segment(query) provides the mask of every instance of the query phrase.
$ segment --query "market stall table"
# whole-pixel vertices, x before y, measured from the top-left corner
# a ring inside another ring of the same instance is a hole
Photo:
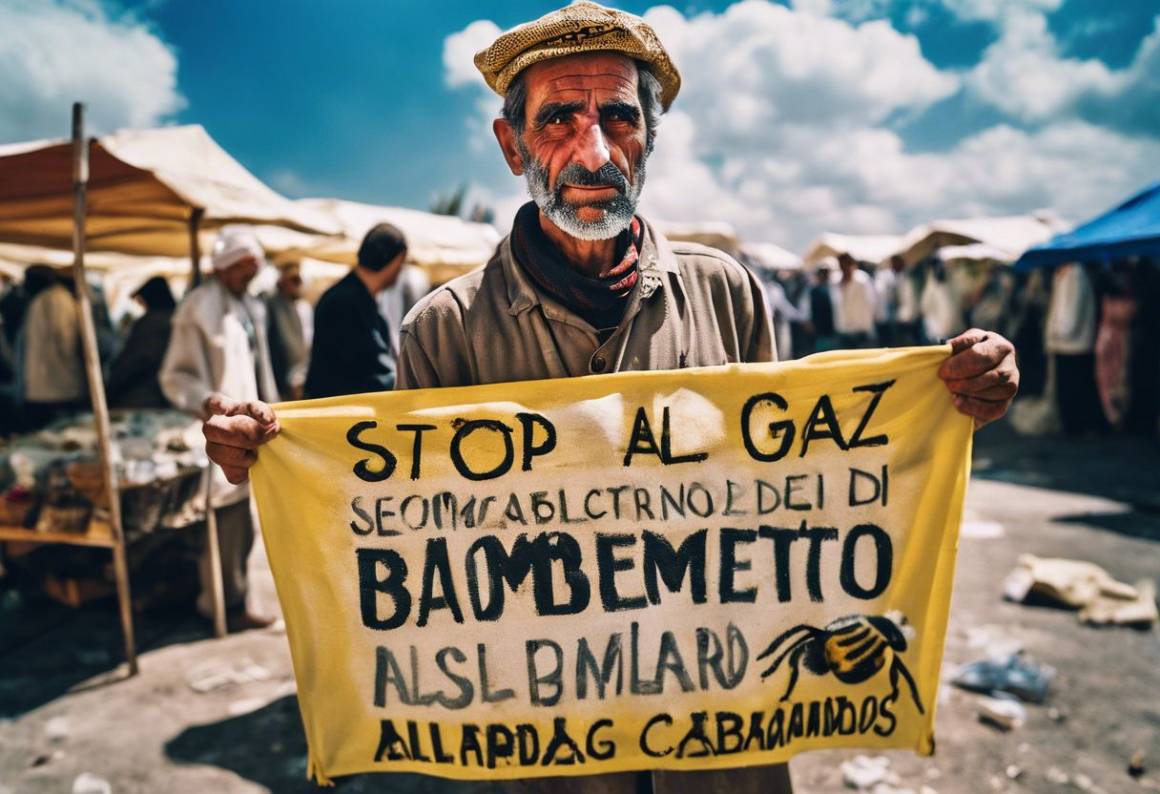
[[[0,541],[10,542],[9,549],[16,556],[37,544],[62,544],[114,549],[119,542],[108,519],[108,503],[98,462],[99,453],[90,415],[80,415],[54,424],[40,432],[10,439],[0,450]],[[203,481],[207,463],[198,426],[188,415],[169,410],[137,410],[111,413],[111,425],[117,481],[126,546],[157,531],[186,529],[205,520]],[[59,600],[76,601],[75,589],[71,598],[53,593]]]

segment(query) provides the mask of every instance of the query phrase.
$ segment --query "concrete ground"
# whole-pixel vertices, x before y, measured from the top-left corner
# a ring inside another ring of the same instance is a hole
[[[1149,632],[1081,627],[1073,613],[1006,603],[1000,597],[1002,581],[1021,552],[1094,561],[1123,582],[1160,576],[1160,445],[1132,439],[1019,439],[1001,425],[978,434],[967,520],[1001,523],[1002,537],[962,539],[944,668],[946,679],[957,665],[985,654],[985,643],[1015,642],[1058,672],[1047,704],[1027,706],[1027,723],[1006,734],[977,721],[978,697],[945,684],[939,696],[936,756],[925,759],[904,751],[887,754],[896,789],[930,793],[1101,791],[1106,793],[1160,791],[1160,627]],[[57,607],[0,585],[0,794],[96,791],[86,773],[108,782],[112,792],[304,792],[320,790],[305,780],[305,750],[284,634],[275,629],[212,640],[203,622],[183,615],[156,615],[138,619],[142,675],[125,681],[118,665],[120,637],[109,601],[74,611]],[[858,752],[827,752],[802,755],[791,764],[798,792],[845,792],[840,765]],[[340,791],[484,791],[489,789],[412,776],[363,776],[339,782]],[[264,557],[259,550],[252,560],[258,605],[271,613],[278,608]],[[1147,773],[1135,780],[1125,771],[1134,752],[1143,752]]]

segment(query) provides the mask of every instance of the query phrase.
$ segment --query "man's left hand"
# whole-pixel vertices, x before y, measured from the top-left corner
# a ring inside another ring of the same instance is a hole
[[[997,333],[975,329],[971,329],[949,341],[953,353],[940,367],[938,373],[952,393],[953,402],[959,411],[973,418],[977,429],[1004,415],[1018,390],[1019,376],[1013,344]]]

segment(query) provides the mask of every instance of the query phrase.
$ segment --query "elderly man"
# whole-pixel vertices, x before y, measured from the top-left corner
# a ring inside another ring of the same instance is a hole
[[[300,263],[291,261],[278,264],[279,277],[271,294],[266,297],[266,308],[268,316],[268,337],[273,371],[277,387],[283,400],[301,399],[308,368],[313,335],[313,309],[302,296],[303,286]]]
[[[581,1],[505,33],[475,59],[488,84],[505,98],[503,114],[493,128],[511,172],[525,177],[533,200],[519,211],[511,231],[486,267],[446,284],[412,309],[403,327],[397,387],[440,387],[636,370],[667,369],[775,359],[769,315],[758,282],[743,268],[723,253],[698,245],[670,243],[635,212],[660,115],[676,97],[681,79],[654,32],[639,17]],[[688,772],[634,773],[505,784],[511,790],[551,790],[555,792],[726,791],[737,794],[791,791],[785,765],[752,769]],[[1001,416],[1014,392],[1016,373],[1011,345],[993,334],[976,331],[958,338],[942,372],[960,408],[982,422]],[[277,432],[277,420],[268,406],[231,407],[230,415],[211,418],[204,428],[211,453],[234,481],[243,481],[260,444]]]
[[[205,419],[232,410],[245,410],[259,400],[277,401],[277,389],[271,367],[263,303],[246,292],[266,256],[252,229],[229,225],[222,230],[211,254],[215,277],[188,293],[173,317],[172,333],[159,376],[162,391],[174,406]],[[270,625],[272,619],[251,614],[246,608],[248,557],[254,541],[248,486],[224,481],[216,471],[211,486],[218,531],[228,629],[238,631]],[[208,618],[212,611],[209,555],[203,554],[200,566],[202,591],[197,603],[197,610]]]

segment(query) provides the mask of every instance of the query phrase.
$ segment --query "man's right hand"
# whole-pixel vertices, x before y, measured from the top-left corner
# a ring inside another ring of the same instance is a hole
[[[274,411],[268,404],[259,401],[241,402],[219,395],[211,395],[205,402],[204,413],[207,417],[202,428],[206,441],[206,451],[209,458],[221,467],[228,481],[233,484],[239,484],[247,481],[249,468],[256,460],[258,447],[277,435],[279,427]]]

